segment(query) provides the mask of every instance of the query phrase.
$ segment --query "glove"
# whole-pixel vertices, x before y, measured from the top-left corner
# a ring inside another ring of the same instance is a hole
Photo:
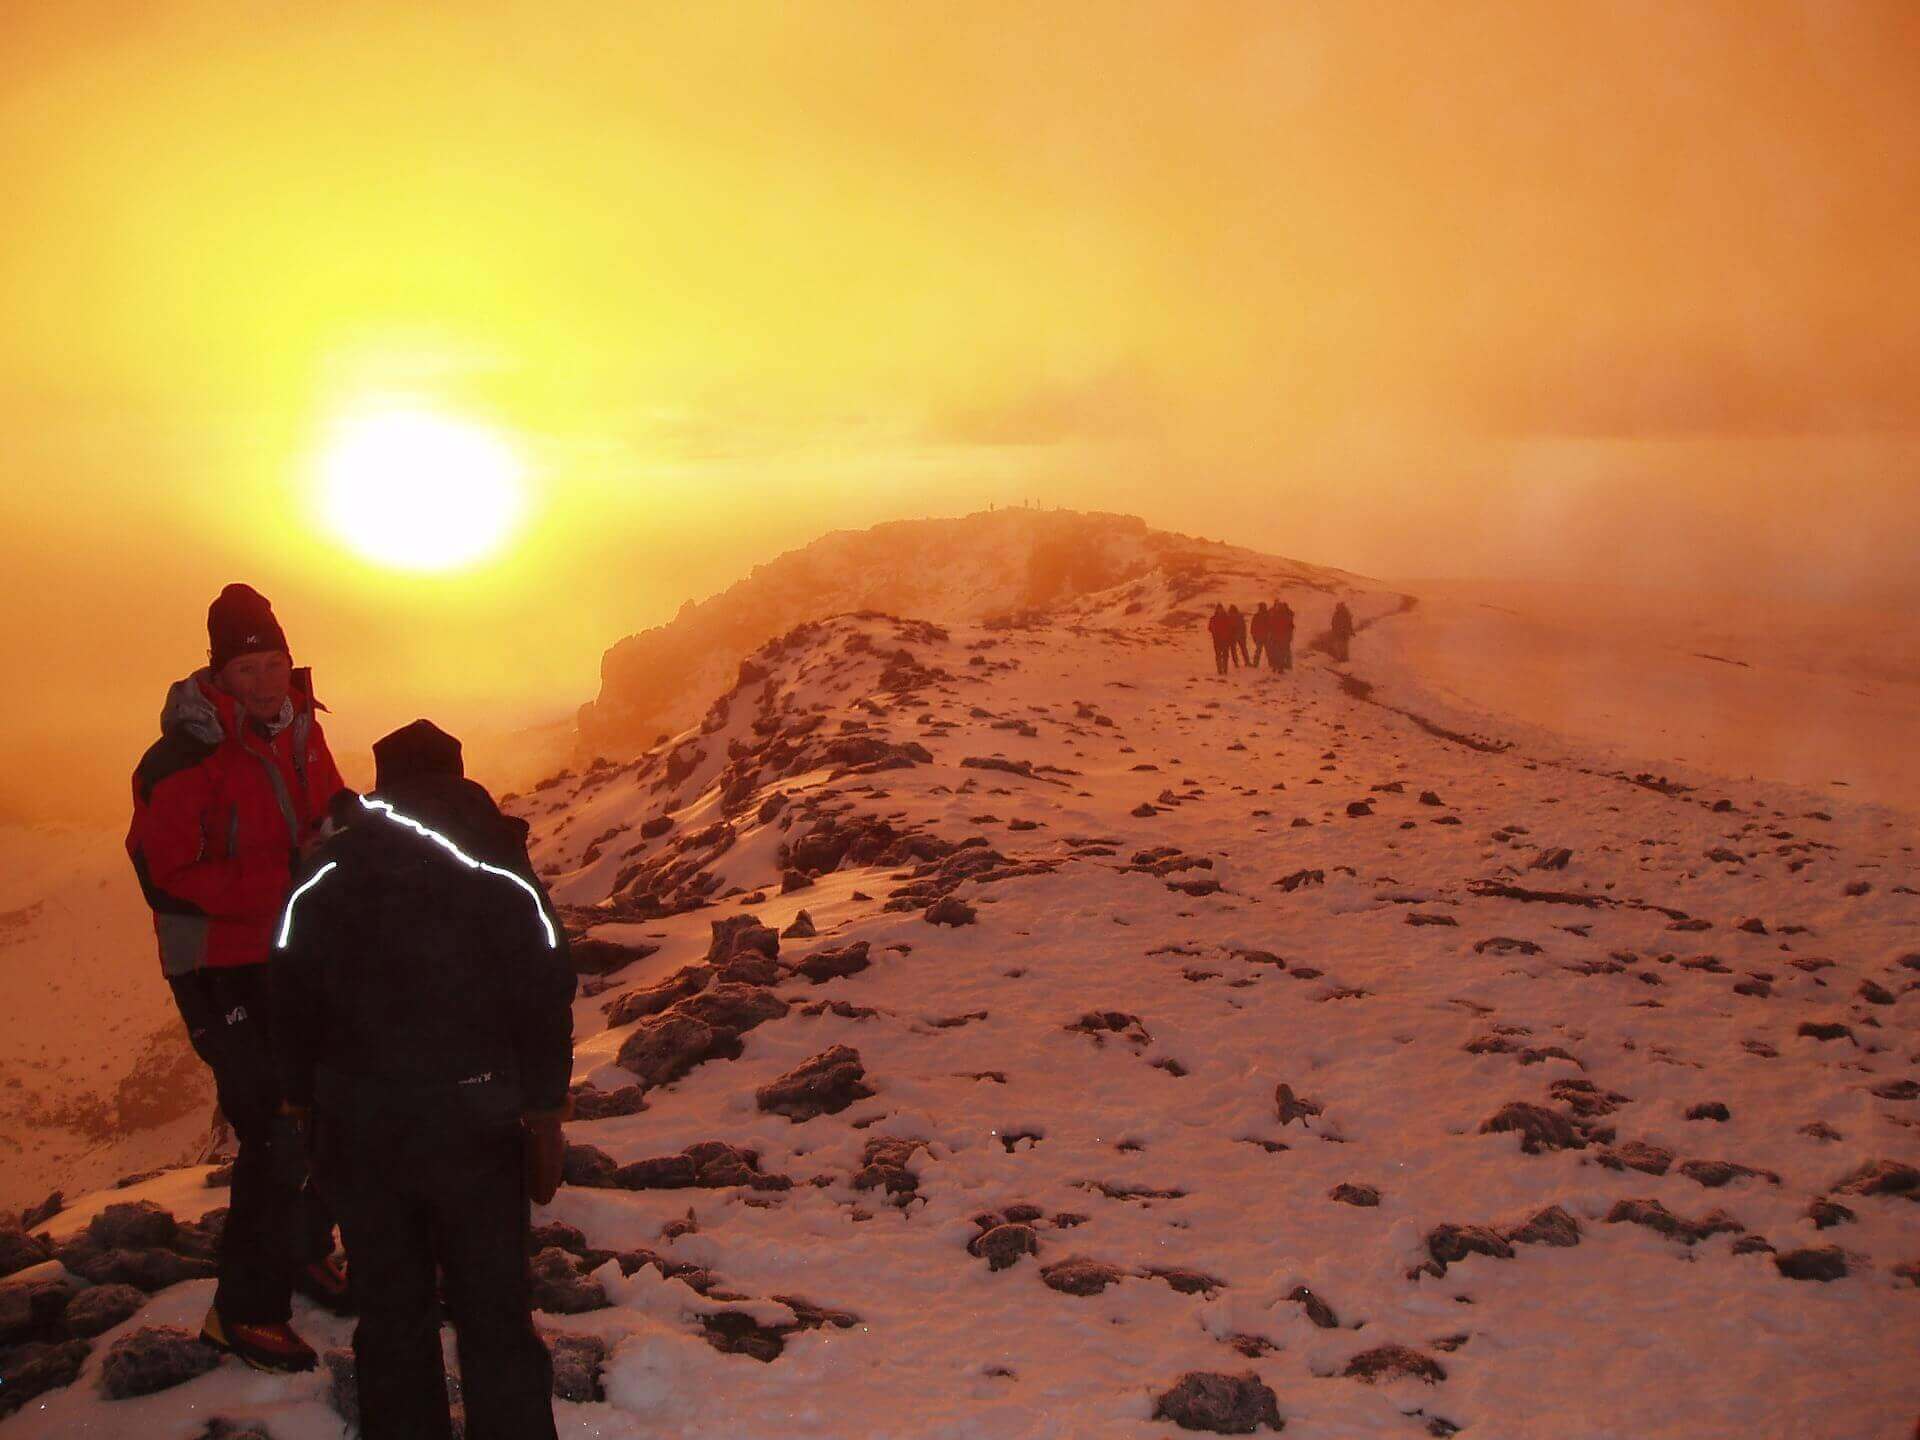
[[[528,1194],[534,1203],[544,1205],[551,1202],[561,1182],[565,1147],[561,1111],[524,1116],[526,1176]]]

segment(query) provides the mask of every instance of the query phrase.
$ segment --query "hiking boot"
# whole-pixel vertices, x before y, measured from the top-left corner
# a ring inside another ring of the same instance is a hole
[[[201,1338],[222,1351],[233,1354],[253,1368],[264,1371],[292,1373],[313,1370],[317,1363],[317,1354],[286,1323],[243,1324],[223,1321],[215,1308],[210,1308],[203,1323]]]
[[[330,1255],[301,1267],[294,1278],[294,1289],[334,1315],[345,1316],[355,1314],[345,1262]]]

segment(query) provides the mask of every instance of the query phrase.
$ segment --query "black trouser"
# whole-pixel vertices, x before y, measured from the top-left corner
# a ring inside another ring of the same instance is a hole
[[[1286,672],[1292,668],[1292,657],[1291,638],[1281,641],[1270,641],[1268,648],[1269,661],[1273,669]]]
[[[1228,674],[1231,641],[1223,639],[1217,639],[1214,643],[1214,650],[1217,672],[1221,675]]]
[[[220,1248],[215,1307],[224,1322],[236,1324],[283,1323],[290,1319],[293,1280],[300,1267],[332,1251],[332,1217],[313,1187],[297,1178],[305,1169],[301,1155],[276,1154],[275,1135],[280,1093],[272,1046],[267,964],[205,969],[169,979],[194,1049],[213,1071],[219,1105],[238,1141],[228,1213]]]
[[[1232,646],[1235,663],[1239,665],[1245,665],[1249,663],[1248,651],[1246,638],[1242,635],[1235,635]]]
[[[339,1210],[359,1317],[354,1340],[363,1440],[448,1440],[451,1431],[440,1342],[435,1270],[440,1266],[459,1353],[468,1440],[553,1440],[551,1356],[533,1327],[527,1250],[529,1226],[524,1143],[517,1115],[480,1127],[452,1122],[445,1110],[396,1103],[378,1110],[353,1103],[331,1107],[323,1089],[317,1121],[317,1167]]]

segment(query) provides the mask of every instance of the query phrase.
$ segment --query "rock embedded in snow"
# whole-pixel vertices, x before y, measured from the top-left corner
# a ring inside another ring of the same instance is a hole
[[[108,1399],[121,1400],[150,1394],[184,1383],[217,1367],[220,1353],[210,1344],[175,1326],[143,1327],[119,1338],[108,1351],[101,1365],[101,1386]]]
[[[1446,1371],[1432,1358],[1402,1345],[1385,1345],[1362,1352],[1352,1357],[1342,1373],[1345,1377],[1357,1379],[1369,1384],[1406,1379],[1410,1379],[1436,1384],[1446,1379]]]
[[[553,1394],[557,1398],[577,1403],[596,1403],[606,1399],[599,1374],[608,1354],[607,1341],[601,1336],[549,1330],[539,1332],[551,1355],[553,1371]]]
[[[644,1086],[651,1088],[670,1083],[713,1056],[737,1054],[738,1045],[734,1038],[684,1013],[670,1012],[643,1020],[622,1045],[615,1063],[635,1075]]]
[[[91,1339],[131,1318],[147,1303],[149,1297],[137,1288],[119,1283],[89,1287],[77,1293],[65,1307],[64,1320],[67,1329],[75,1336]]]
[[[1745,1226],[1724,1212],[1717,1209],[1698,1221],[1688,1220],[1669,1211],[1655,1198],[1636,1198],[1618,1201],[1605,1217],[1608,1224],[1627,1223],[1638,1224],[1690,1246],[1715,1234],[1741,1232]]]
[[[924,911],[923,918],[927,923],[957,927],[975,923],[977,914],[975,907],[950,894],[937,900]]]
[[[35,1342],[17,1346],[0,1355],[0,1418],[4,1418],[51,1391],[69,1386],[77,1379],[92,1348],[86,1340],[75,1339],[55,1342]]]
[[[1511,1244],[1496,1231],[1484,1225],[1462,1225],[1443,1223],[1429,1232],[1426,1238],[1426,1247],[1433,1262],[1443,1275],[1447,1266],[1463,1261],[1469,1254],[1478,1254],[1497,1259],[1510,1259],[1514,1257]]]
[[[167,1246],[174,1240],[179,1226],[172,1214],[150,1201],[109,1204],[88,1223],[87,1233],[94,1242],[104,1248],[142,1249]]]
[[[1297,1096],[1289,1084],[1282,1082],[1275,1087],[1275,1103],[1279,1121],[1282,1127],[1298,1119],[1304,1124],[1308,1118],[1320,1116],[1324,1110],[1320,1103]]]
[[[536,1310],[560,1314],[576,1314],[607,1308],[610,1303],[603,1287],[586,1273],[584,1262],[569,1252],[556,1246],[540,1251],[530,1262],[532,1304]]]
[[[794,970],[816,984],[856,974],[868,968],[870,945],[868,941],[860,940],[836,947],[829,947],[811,952],[794,965]]]
[[[583,1082],[572,1087],[569,1098],[572,1106],[571,1121],[585,1122],[622,1117],[643,1112],[647,1107],[642,1090],[637,1086],[626,1086],[610,1091],[604,1091]]]
[[[1262,1427],[1278,1431],[1283,1428],[1276,1394],[1252,1371],[1235,1375],[1195,1371],[1182,1375],[1172,1388],[1156,1397],[1153,1419],[1170,1421],[1185,1430],[1237,1435],[1252,1434]]]
[[[604,1188],[610,1186],[618,1164],[613,1158],[597,1147],[587,1144],[568,1142],[564,1152],[562,1162],[562,1180],[567,1185],[585,1188]]]
[[[1506,1104],[1480,1126],[1480,1133],[1518,1132],[1523,1153],[1536,1154],[1544,1150],[1575,1149],[1584,1148],[1587,1143],[1567,1117],[1558,1112],[1533,1103],[1516,1101]]]
[[[860,1098],[868,1098],[875,1093],[865,1082],[865,1071],[857,1050],[837,1044],[756,1091],[756,1103],[762,1111],[784,1115],[796,1123],[843,1110]]]
[[[1543,1208],[1523,1224],[1506,1232],[1506,1238],[1514,1244],[1540,1244],[1558,1248],[1570,1248],[1580,1244],[1581,1230],[1575,1218],[1558,1205]]]
[[[970,1255],[988,1260],[990,1271],[998,1271],[1012,1267],[1021,1256],[1037,1254],[1039,1247],[1037,1233],[1029,1223],[1002,1223],[983,1231],[968,1242],[967,1248]]]
[[[1843,1278],[1849,1273],[1845,1255],[1838,1247],[1830,1246],[1818,1248],[1805,1248],[1777,1254],[1774,1258],[1774,1263],[1782,1276],[1794,1280],[1828,1282]]]
[[[1073,1256],[1042,1266],[1041,1278],[1049,1288],[1071,1296],[1084,1297],[1100,1294],[1107,1286],[1125,1278],[1126,1272],[1108,1263],[1081,1256]]]
[[[1833,1193],[1861,1196],[1898,1196],[1920,1203],[1920,1170],[1903,1162],[1885,1159],[1879,1159],[1864,1163],[1830,1187]]]
[[[1377,1207],[1380,1203],[1380,1193],[1374,1186],[1343,1182],[1334,1187],[1329,1193],[1329,1198],[1335,1201],[1358,1207]]]

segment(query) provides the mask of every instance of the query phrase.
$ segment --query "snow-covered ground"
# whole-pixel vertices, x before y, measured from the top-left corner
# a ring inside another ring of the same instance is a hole
[[[570,1124],[569,1185],[538,1214],[542,1297],[598,1306],[538,1317],[544,1329],[601,1338],[603,1401],[556,1402],[563,1436],[1025,1437],[1174,1435],[1183,1375],[1239,1376],[1240,1399],[1306,1440],[1455,1433],[1493,1437],[1905,1436],[1920,1408],[1920,908],[1911,815],[1827,786],[1815,792],[1550,734],[1528,715],[1508,725],[1422,674],[1398,593],[1242,552],[1147,575],[1011,627],[838,616],[762,649],[701,722],[637,760],[562,776],[515,800],[593,967],[576,1010],[577,1079],[617,1114]],[[212,1416],[256,1420],[281,1439],[342,1435],[325,1377],[260,1378],[229,1365],[143,1400],[104,1400],[98,1374],[116,1339],[147,1324],[194,1325],[211,1282],[175,1284],[96,1342],[77,1381],[0,1425],[0,1436],[204,1436]],[[1298,670],[1215,675],[1198,618],[1217,596],[1251,604],[1283,592],[1301,614]],[[52,1240],[73,1237],[104,1203],[150,1195],[184,1221],[224,1200],[187,1169],[55,1216]],[[1363,624],[1348,666],[1306,650],[1339,595]],[[297,1322],[323,1347],[344,1345],[347,1325],[301,1307]],[[750,916],[780,935],[718,936],[715,923]]]
[[[214,1087],[193,1054],[159,971],[150,917],[133,876],[119,832],[68,826],[0,826],[0,964],[5,966],[7,1005],[0,1031],[0,1209],[15,1210],[39,1202],[57,1185],[73,1195],[190,1155],[205,1137]]]

